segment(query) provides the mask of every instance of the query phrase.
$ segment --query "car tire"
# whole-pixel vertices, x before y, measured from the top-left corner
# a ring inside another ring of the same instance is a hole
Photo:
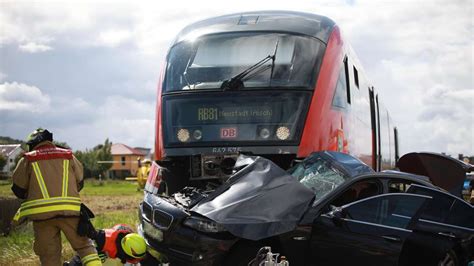
[[[458,258],[454,250],[450,250],[443,255],[437,265],[440,266],[455,266],[459,265]]]

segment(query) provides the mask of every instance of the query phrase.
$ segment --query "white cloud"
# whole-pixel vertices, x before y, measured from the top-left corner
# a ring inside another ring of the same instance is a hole
[[[11,83],[6,82],[0,85],[0,111],[23,112],[44,112],[50,108],[50,97],[46,95],[37,87],[15,82]]]
[[[428,90],[422,100],[422,106],[418,119],[421,129],[427,132],[421,140],[425,147],[432,147],[439,150],[443,150],[450,154],[455,155],[459,153],[470,154],[474,151],[473,141],[474,133],[474,90],[470,89],[458,90],[438,86]]]
[[[110,96],[105,101],[103,105],[98,109],[99,117],[95,124],[96,128],[101,128],[102,132],[103,138],[109,137],[112,141],[125,143],[134,146],[139,146],[145,144],[150,148],[153,143],[154,132],[155,104],[152,102],[146,102],[120,96]]]
[[[327,0],[309,1],[295,0],[290,2],[258,1],[243,0],[230,6],[229,2],[204,0],[191,2],[172,1],[166,4],[154,1],[135,3],[120,2],[113,4],[101,2],[46,3],[16,2],[3,3],[0,12],[0,50],[3,43],[16,45],[32,43],[63,48],[74,53],[84,48],[90,49],[100,47],[116,49],[114,64],[110,69],[115,69],[125,51],[133,55],[147,70],[155,74],[142,78],[146,73],[127,76],[120,80],[122,86],[126,83],[130,90],[137,90],[137,94],[144,93],[144,79],[151,84],[145,87],[155,91],[159,64],[176,34],[186,25],[201,19],[236,12],[255,10],[293,10],[326,15],[338,23],[365,67],[365,71],[381,95],[399,129],[401,140],[401,153],[416,150],[471,154],[474,150],[472,133],[474,124],[472,99],[473,83],[473,53],[472,2],[463,0],[405,1],[382,1],[360,0],[352,2]],[[123,91],[107,98],[101,107],[87,103],[83,104],[97,113],[97,119],[80,126],[111,137],[118,141],[122,138],[132,141],[141,139],[149,144],[153,138],[152,128],[154,117],[154,99],[144,103],[124,97]],[[116,76],[110,74],[98,87],[113,87]],[[148,133],[146,138],[136,132],[135,127],[144,127]],[[70,62],[65,56],[64,63],[75,63],[79,68],[87,64],[83,62]],[[63,87],[61,79],[57,79],[57,88]],[[12,71],[8,67],[3,69],[12,77]],[[101,122],[109,126],[100,128]]]
[[[132,34],[130,31],[126,30],[114,29],[116,30],[108,30],[100,33],[98,39],[98,43],[108,47],[115,47],[125,42],[130,40],[132,36]]]
[[[326,10],[328,16],[334,18],[339,24],[354,48],[365,68],[368,79],[372,80],[382,100],[388,108],[399,130],[402,153],[422,150],[448,153],[454,155],[458,153],[470,154],[474,153],[474,146],[473,87],[473,49],[472,6],[469,1],[398,1],[396,2],[359,0],[355,5],[341,7],[335,6]]]
[[[43,52],[47,51],[52,50],[52,47],[46,45],[33,42],[27,42],[29,43],[21,44],[19,47],[20,50],[24,52],[32,53]]]
[[[65,140],[69,139],[74,141],[74,148],[84,149],[86,147],[91,147],[102,142],[108,137],[112,142],[123,143],[132,146],[141,146],[152,147],[154,136],[154,103],[146,102],[120,96],[110,96],[105,99],[102,105],[93,107],[94,116],[92,120],[87,123],[81,123],[71,124],[65,127],[55,128],[55,135],[61,136]],[[86,131],[88,138],[83,138]]]

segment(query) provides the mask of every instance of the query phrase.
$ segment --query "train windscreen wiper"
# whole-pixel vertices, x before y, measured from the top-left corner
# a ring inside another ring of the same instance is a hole
[[[265,71],[271,67],[270,82],[272,77],[275,64],[275,59],[279,41],[277,41],[275,47],[273,55],[269,55],[264,58],[255,64],[246,69],[240,73],[236,75],[230,79],[223,81],[221,88],[223,90],[238,90],[244,87],[243,81],[247,76],[247,80]],[[265,64],[272,59],[272,65],[265,65]],[[248,75],[252,73],[249,77]]]

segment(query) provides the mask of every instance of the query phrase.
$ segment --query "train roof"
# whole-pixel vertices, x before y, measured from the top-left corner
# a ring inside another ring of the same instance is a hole
[[[327,44],[331,32],[335,24],[332,20],[326,17],[308,13],[288,11],[257,11],[251,12],[238,13],[216,17],[200,21],[189,25],[182,30],[176,38],[175,43],[189,39],[193,39],[203,35],[230,32],[266,31],[279,32],[286,32],[300,34],[315,37]]]

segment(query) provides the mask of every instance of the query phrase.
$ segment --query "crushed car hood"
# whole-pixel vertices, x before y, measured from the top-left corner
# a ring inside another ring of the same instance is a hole
[[[442,154],[423,152],[418,153],[414,152],[403,155],[397,162],[397,166],[401,171],[419,175],[423,175],[429,177],[431,182],[435,185],[444,189],[454,195],[460,197],[462,196],[462,191],[463,183],[466,178],[466,173],[474,171],[474,166],[448,156]]]
[[[206,197],[189,210],[206,217],[222,225],[231,233],[236,236],[252,240],[257,240],[290,231],[294,229],[305,212],[313,201],[314,193],[303,185],[295,178],[269,160],[261,157],[253,157],[240,155],[235,167],[242,169],[228,179],[229,180]]]
[[[315,199],[315,192],[303,184],[296,178],[266,158],[260,157],[240,155],[234,167],[238,171],[222,185],[212,192],[201,191],[197,194],[194,188],[186,188],[180,196],[174,198],[191,209],[190,211],[206,217],[222,225],[231,233],[236,236],[252,240],[258,240],[291,231],[296,227]],[[372,169],[357,159],[349,155],[341,153],[328,151],[320,151],[312,154],[301,163],[311,164],[313,161],[322,160],[326,162],[331,171],[336,171],[348,179],[366,173],[373,173]]]

